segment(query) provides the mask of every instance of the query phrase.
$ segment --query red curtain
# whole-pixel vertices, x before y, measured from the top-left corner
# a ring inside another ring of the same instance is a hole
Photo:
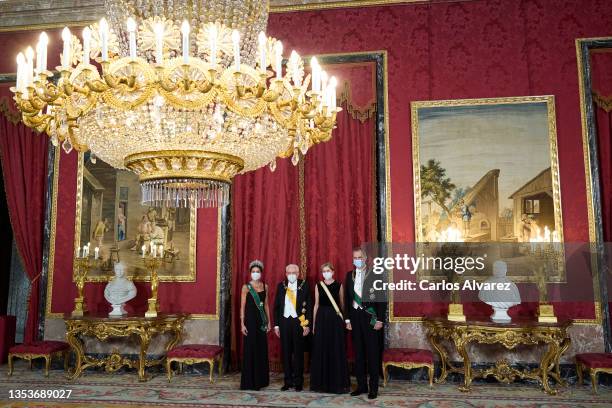
[[[43,243],[43,233],[45,214],[45,195],[47,171],[48,137],[35,133],[20,123],[13,123],[6,114],[0,114],[0,150],[7,202],[14,236],[23,264],[26,273],[31,283],[30,294],[28,302],[28,311],[24,337],[25,342],[37,340],[39,305],[39,278],[42,271]]]
[[[240,310],[240,294],[242,286],[250,279],[248,265],[254,258],[264,262],[263,280],[269,287],[267,294],[271,311],[277,283],[284,279],[286,265],[290,263],[299,264],[300,249],[299,232],[298,191],[298,168],[293,166],[290,160],[277,160],[277,169],[272,173],[268,167],[234,178],[232,194],[232,231],[233,249],[232,260],[233,264],[232,295],[232,340],[233,362],[239,362],[241,357],[242,343],[239,314]],[[269,357],[272,362],[278,362],[280,358],[280,343],[272,331],[269,336]],[[272,364],[272,369],[279,369]]]
[[[263,277],[269,288],[268,295],[272,303],[277,283],[284,279],[285,265],[292,263],[301,264],[301,236],[305,236],[306,274],[302,270],[312,289],[319,278],[319,266],[329,260],[336,266],[338,279],[343,279],[346,272],[352,268],[352,247],[375,239],[376,230],[375,211],[376,200],[374,178],[375,165],[374,150],[375,146],[374,119],[370,118],[362,122],[351,117],[344,105],[345,110],[338,115],[338,126],[331,141],[313,147],[306,156],[303,167],[293,166],[289,160],[279,160],[275,173],[266,168],[236,178],[233,185],[232,208],[233,259],[232,302],[232,326],[234,361],[239,361],[242,348],[242,337],[239,329],[240,291],[243,284],[249,280],[248,265],[252,259],[261,259],[265,265]],[[269,337],[269,355],[272,370],[280,369],[280,341],[271,333]],[[301,176],[304,181],[304,190],[300,193],[299,182]],[[303,204],[304,220],[300,222],[300,208]]]
[[[305,160],[305,191],[307,264],[311,287],[320,278],[320,265],[328,261],[332,262],[336,268],[336,279],[343,281],[346,272],[352,269],[352,247],[376,240],[376,209],[375,164],[374,151],[375,147],[374,118],[369,118],[362,122],[351,117],[344,105],[337,118],[337,127],[331,140],[313,147],[307,154]]]
[[[598,152],[600,175],[602,215],[604,241],[608,242],[612,241],[612,161],[610,160],[612,152],[612,54],[608,52],[591,53],[592,75],[592,82],[594,106],[593,107],[596,117],[598,141]]]

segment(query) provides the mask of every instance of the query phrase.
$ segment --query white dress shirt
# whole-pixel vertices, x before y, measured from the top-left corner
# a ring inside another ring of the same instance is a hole
[[[360,297],[362,297],[363,281],[363,274],[362,270],[357,269],[355,274],[354,285],[354,292]],[[359,306],[355,300],[353,300],[353,308],[358,310]]]
[[[296,309],[289,297],[285,294],[285,304],[283,317],[287,318],[292,317],[292,318],[296,318],[298,317]],[[297,281],[293,283],[288,283],[287,287],[289,287],[287,288],[295,293],[296,301],[297,299]]]

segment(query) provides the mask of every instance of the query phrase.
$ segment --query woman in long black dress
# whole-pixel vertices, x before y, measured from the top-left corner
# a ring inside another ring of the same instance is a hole
[[[314,336],[313,345],[313,353],[311,365],[311,390],[320,392],[337,393],[347,393],[350,388],[350,382],[345,344],[344,319],[341,314],[344,304],[344,296],[342,284],[334,280],[334,266],[330,263],[324,263],[321,268],[324,280],[318,283],[315,290],[315,299],[313,329]],[[333,299],[333,304],[330,297],[330,294]]]
[[[269,308],[267,300],[267,285],[262,282],[261,277],[263,270],[263,265],[262,261],[254,260],[249,266],[251,281],[243,286],[241,296],[241,331],[243,335],[243,349],[241,382],[240,389],[245,390],[258,390],[269,385],[269,371],[267,335],[271,328]]]

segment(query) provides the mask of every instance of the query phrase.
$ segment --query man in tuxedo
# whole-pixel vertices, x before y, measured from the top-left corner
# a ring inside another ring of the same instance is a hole
[[[386,303],[372,301],[375,297],[371,283],[375,276],[367,267],[367,255],[361,247],[353,248],[353,261],[354,269],[346,274],[345,283],[345,312],[347,329],[351,330],[355,359],[355,372],[357,380],[357,388],[350,394],[353,396],[368,393],[368,399],[377,399],[382,344],[380,340],[380,331],[383,327],[383,321],[385,317]],[[368,388],[367,374],[369,374],[369,393]]]
[[[305,337],[309,334],[312,317],[312,305],[309,287],[306,281],[298,279],[299,273],[299,267],[294,264],[286,265],[286,279],[278,284],[276,294],[274,307],[275,333],[281,340],[282,357],[284,372],[284,384],[281,390],[285,391],[292,387],[297,391],[301,391],[303,387],[304,355],[304,349]]]

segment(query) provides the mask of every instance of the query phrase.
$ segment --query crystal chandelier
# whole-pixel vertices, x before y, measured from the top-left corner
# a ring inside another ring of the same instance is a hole
[[[291,52],[283,71],[283,47],[281,41],[265,35],[269,2],[257,0],[105,0],[108,17],[83,29],[81,41],[66,28],[62,32],[63,48],[57,81],[47,69],[47,35],[42,33],[35,52],[31,47],[17,57],[18,72],[14,98],[27,126],[48,134],[53,144],[66,150],[89,151],[115,168],[131,170],[139,176],[143,204],[174,207],[192,206],[201,207],[227,205],[231,180],[237,174],[252,171],[268,164],[274,170],[277,158],[292,157],[293,165],[314,144],[329,140],[336,121],[336,80],[327,76],[315,59],[311,58],[311,73],[305,76],[303,60],[295,51]]]

